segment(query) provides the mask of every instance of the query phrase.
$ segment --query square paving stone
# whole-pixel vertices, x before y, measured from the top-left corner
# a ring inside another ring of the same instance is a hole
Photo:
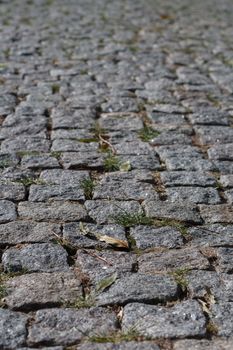
[[[54,221],[67,222],[85,219],[87,214],[85,208],[81,204],[69,202],[55,202],[47,203],[25,202],[20,202],[18,206],[18,212],[20,218],[38,221],[44,221],[49,220]]]
[[[218,332],[218,336],[223,337],[232,337],[233,335],[233,303],[231,302],[221,302],[218,304],[214,304],[211,308],[211,320],[217,328]]]
[[[162,306],[147,305],[138,303],[127,304],[124,309],[124,314],[122,322],[123,331],[126,331],[133,328],[143,336],[147,336],[153,338],[181,338],[195,336],[205,336],[205,328],[206,320],[201,308],[197,301],[188,300],[177,304],[169,308]]]
[[[5,250],[2,256],[2,262],[5,272],[15,272],[25,270],[28,272],[47,272],[60,271],[60,272],[69,270],[69,266],[67,260],[68,255],[65,249],[61,246],[57,244],[47,243],[35,243],[29,245],[12,248]]]
[[[207,205],[201,204],[203,205],[199,205],[200,213],[201,216],[205,222],[206,223],[229,223],[229,224],[233,223],[233,210],[231,206],[229,205],[224,204],[218,205]]]
[[[49,185],[53,184],[54,185],[61,185],[59,184],[66,185],[72,185],[70,186],[80,185],[81,181],[87,178],[89,179],[89,172],[87,171],[75,171],[71,170],[55,169],[43,170],[40,175],[40,179],[44,182]]]
[[[214,165],[217,171],[221,173],[222,174],[233,174],[233,162],[231,161],[223,161],[213,160],[212,162]]]
[[[152,342],[146,341],[142,341],[138,342],[134,341],[130,341],[128,342],[123,342],[118,344],[110,343],[101,344],[101,343],[94,344],[92,343],[86,343],[82,344],[75,349],[78,350],[160,350],[159,346]]]
[[[44,154],[42,155],[27,155],[23,156],[21,161],[21,165],[23,168],[34,169],[48,169],[59,168],[60,166],[58,160],[54,157],[48,154]]]
[[[143,206],[145,210],[147,216],[154,218],[166,219],[170,219],[180,221],[188,222],[198,224],[202,223],[202,220],[195,206],[190,204],[185,205],[182,203],[174,203],[168,200],[164,201],[158,200],[152,200],[148,199],[143,202]]]
[[[162,271],[165,272],[169,272],[174,271],[180,269],[206,269],[209,267],[209,263],[207,259],[197,249],[189,247],[188,248],[167,250],[161,251],[156,252],[156,249],[155,251],[142,254],[138,259],[139,272],[149,274],[155,274]]]
[[[1,152],[6,152],[4,153],[11,152],[28,151],[47,152],[49,151],[50,143],[50,141],[43,138],[25,136],[23,138],[19,136],[13,139],[7,139],[2,142],[1,147]]]
[[[68,309],[56,309],[50,309],[40,310],[36,312],[35,321],[29,328],[28,340],[29,344],[38,345],[46,344],[55,345],[63,345],[65,346],[74,344],[86,337],[98,334],[106,334],[115,331],[117,327],[117,318],[113,311],[101,308],[96,308],[76,310]]]
[[[220,180],[219,180],[222,186],[226,188],[233,188],[233,175],[221,175],[220,178]]]
[[[7,289],[7,295],[4,300],[7,306],[11,309],[28,310],[54,306],[60,306],[68,302],[73,303],[82,296],[82,285],[77,275],[72,272],[56,272],[52,273],[31,273],[11,278],[4,283]]]
[[[221,145],[217,144],[209,148],[207,152],[210,159],[226,161],[232,161],[233,159],[233,144],[227,144]]]
[[[64,169],[84,169],[88,168],[93,169],[103,168],[104,164],[104,158],[105,158],[104,154],[96,151],[92,152],[66,152],[62,153],[61,158],[61,162],[63,165]]]
[[[187,274],[185,274],[184,278],[187,283],[187,288],[189,297],[197,299],[198,298],[202,298],[207,297],[211,293],[214,297],[215,299],[219,299],[219,297],[222,297],[222,290],[223,288],[221,280],[221,275],[218,274],[214,271],[193,270],[191,271],[187,271]]]
[[[220,248],[215,249],[217,257],[217,259],[216,270],[219,272],[223,272],[232,273],[233,271],[233,248],[224,247],[220,247]]]
[[[213,125],[217,125],[228,126],[229,124],[229,117],[225,112],[225,114],[221,112],[215,112],[215,113],[210,111],[209,113],[191,114],[188,117],[191,123],[195,125],[206,125],[208,126]]]
[[[89,250],[78,250],[77,252],[75,265],[80,273],[85,275],[93,286],[96,287],[97,284],[116,273],[118,277],[123,277],[127,273],[134,272],[134,269],[137,268],[137,258],[136,254],[132,253],[118,251],[114,251],[106,250],[93,252]]]
[[[102,114],[100,118],[99,119],[99,124],[101,128],[103,128],[108,131],[125,130],[133,131],[137,131],[143,128],[143,124],[142,119],[137,116],[133,114],[128,115],[120,114],[116,115],[106,114]]]
[[[52,144],[51,151],[56,152],[75,152],[75,151],[84,153],[87,152],[97,151],[99,147],[99,146],[98,142],[89,142],[91,143],[79,142],[78,140],[60,139],[55,139]]]
[[[140,174],[134,171],[135,172],[123,173],[111,173],[103,176],[99,183],[95,187],[93,197],[93,199],[107,199],[130,200],[137,200],[139,201],[148,198],[158,198],[158,194],[156,193],[155,188],[152,184],[146,182],[147,178],[145,173],[145,177],[143,180],[143,173],[140,178]],[[153,179],[150,175],[149,178],[151,182]]]
[[[181,186],[198,186],[202,187],[215,186],[216,184],[216,179],[212,176],[210,174],[196,171],[178,171],[180,172],[174,171],[165,171],[160,173],[161,179],[163,183],[166,187]]]
[[[179,230],[169,226],[165,227],[160,227],[144,226],[140,225],[134,227],[130,229],[130,236],[135,240],[136,246],[140,249],[147,249],[159,247],[173,248],[177,248],[183,246],[183,238]]]
[[[0,225],[0,245],[12,245],[24,243],[40,243],[52,241],[57,237],[53,234],[61,235],[61,230],[59,225],[55,224],[48,223],[42,222],[44,223],[39,223],[31,221],[16,221]]]
[[[86,208],[89,216],[99,224],[109,223],[113,223],[116,221],[115,216],[116,218],[120,215],[126,214],[126,213],[130,215],[141,214],[143,213],[142,209],[140,205],[137,201],[130,201],[98,200],[88,200],[84,203]]]
[[[31,185],[30,188],[29,196],[28,200],[32,202],[60,201],[65,200],[78,201],[82,201],[82,203],[85,199],[84,191],[81,187],[80,185],[73,185],[62,184],[58,185]]]
[[[217,204],[221,203],[221,199],[219,195],[217,190],[213,188],[193,187],[189,187],[185,186],[187,187],[175,187],[169,188],[166,190],[168,198],[171,202],[178,203],[185,203],[183,202],[198,204]]]
[[[23,184],[10,182],[5,181],[3,182],[4,181],[0,182],[0,199],[6,199],[16,201],[24,200],[26,192],[24,187]]]
[[[7,222],[15,220],[17,218],[16,207],[15,209],[15,204],[7,200],[0,200],[0,223],[7,223]]]
[[[154,153],[153,147],[148,144],[148,143],[138,140],[139,141],[125,142],[120,142],[116,144],[114,144],[114,146],[118,155],[149,155]]]
[[[192,245],[203,246],[213,246],[211,247],[217,246],[215,247],[221,246],[232,245],[233,247],[233,225],[232,225],[211,224],[213,225],[192,227],[188,229],[188,233],[191,239],[191,243]]]
[[[155,170],[159,170],[161,169],[161,165],[158,157],[154,152],[146,155],[122,155],[121,154],[120,159],[123,163],[125,162],[129,162],[133,171],[135,169],[140,169]]]
[[[19,349],[21,345],[25,345],[27,333],[26,324],[27,326],[27,319],[28,319],[27,315],[26,315],[8,310],[4,309],[0,309],[0,348],[3,349]]]
[[[218,126],[214,125],[216,126],[204,126],[198,127],[200,126],[195,126],[194,129],[198,136],[202,145],[206,145],[218,143],[232,143],[233,141],[233,130],[231,127],[225,126]]]
[[[178,294],[178,288],[176,283],[173,277],[160,275],[149,275],[141,273],[133,273],[129,274],[126,274],[122,277],[116,280],[116,282],[110,286],[108,290],[98,295],[96,299],[97,301],[97,305],[113,305],[115,304],[124,305],[131,302],[142,302],[149,303],[162,302],[176,299]]]
[[[233,340],[232,338],[228,339],[216,339],[216,338],[212,340],[201,339],[203,340],[188,339],[176,341],[173,346],[173,350],[188,350],[186,349],[193,350],[231,350],[232,348],[232,344]]]
[[[107,246],[106,242],[102,242],[95,238],[99,235],[106,235],[118,239],[122,240],[126,240],[124,228],[122,226],[113,224],[105,225],[86,224],[85,227],[90,233],[93,237],[86,235],[81,231],[79,223],[73,222],[75,223],[68,223],[63,226],[63,238],[71,243],[74,247],[81,248],[106,248]]]

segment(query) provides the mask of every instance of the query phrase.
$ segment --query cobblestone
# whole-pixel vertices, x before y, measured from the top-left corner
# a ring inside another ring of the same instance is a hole
[[[231,0],[175,0],[134,1],[80,0],[14,0],[1,2],[0,17],[1,36],[0,41],[0,331],[0,348],[4,350],[26,349],[63,350],[70,348],[80,350],[150,350],[208,350],[231,349],[233,336],[233,277],[232,273],[233,241],[233,97],[233,61],[232,40],[233,5]]]

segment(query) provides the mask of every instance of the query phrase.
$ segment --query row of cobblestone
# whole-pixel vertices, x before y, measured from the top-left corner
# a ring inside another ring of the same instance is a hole
[[[0,349],[91,350],[231,350],[233,340],[233,122],[233,3],[229,0],[188,1],[184,0],[121,0],[117,1],[97,0],[39,0],[5,1],[0,2],[0,145],[0,243],[1,261],[0,284]]]

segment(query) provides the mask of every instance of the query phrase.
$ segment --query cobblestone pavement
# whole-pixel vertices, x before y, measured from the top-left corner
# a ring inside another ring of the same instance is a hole
[[[0,138],[1,142],[0,163],[0,239],[1,261],[0,286],[0,349],[107,350],[231,350],[233,346],[233,51],[233,3],[229,0],[167,0],[94,0],[8,0],[0,2],[1,35],[0,40]]]

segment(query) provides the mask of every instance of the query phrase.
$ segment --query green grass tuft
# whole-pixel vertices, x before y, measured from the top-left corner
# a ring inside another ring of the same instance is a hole
[[[94,187],[95,187],[95,183],[92,179],[88,178],[84,179],[80,182],[80,184],[81,188],[84,190],[84,194],[86,199],[92,199]]]
[[[137,225],[152,225],[153,223],[153,219],[146,216],[145,214],[141,213],[133,213],[135,214],[125,212],[124,213],[114,216],[113,218],[115,222],[116,223],[120,225],[125,227],[129,227]]]
[[[149,126],[145,125],[144,128],[141,129],[138,134],[142,141],[143,141],[147,142],[156,137],[160,134],[160,133]]]

